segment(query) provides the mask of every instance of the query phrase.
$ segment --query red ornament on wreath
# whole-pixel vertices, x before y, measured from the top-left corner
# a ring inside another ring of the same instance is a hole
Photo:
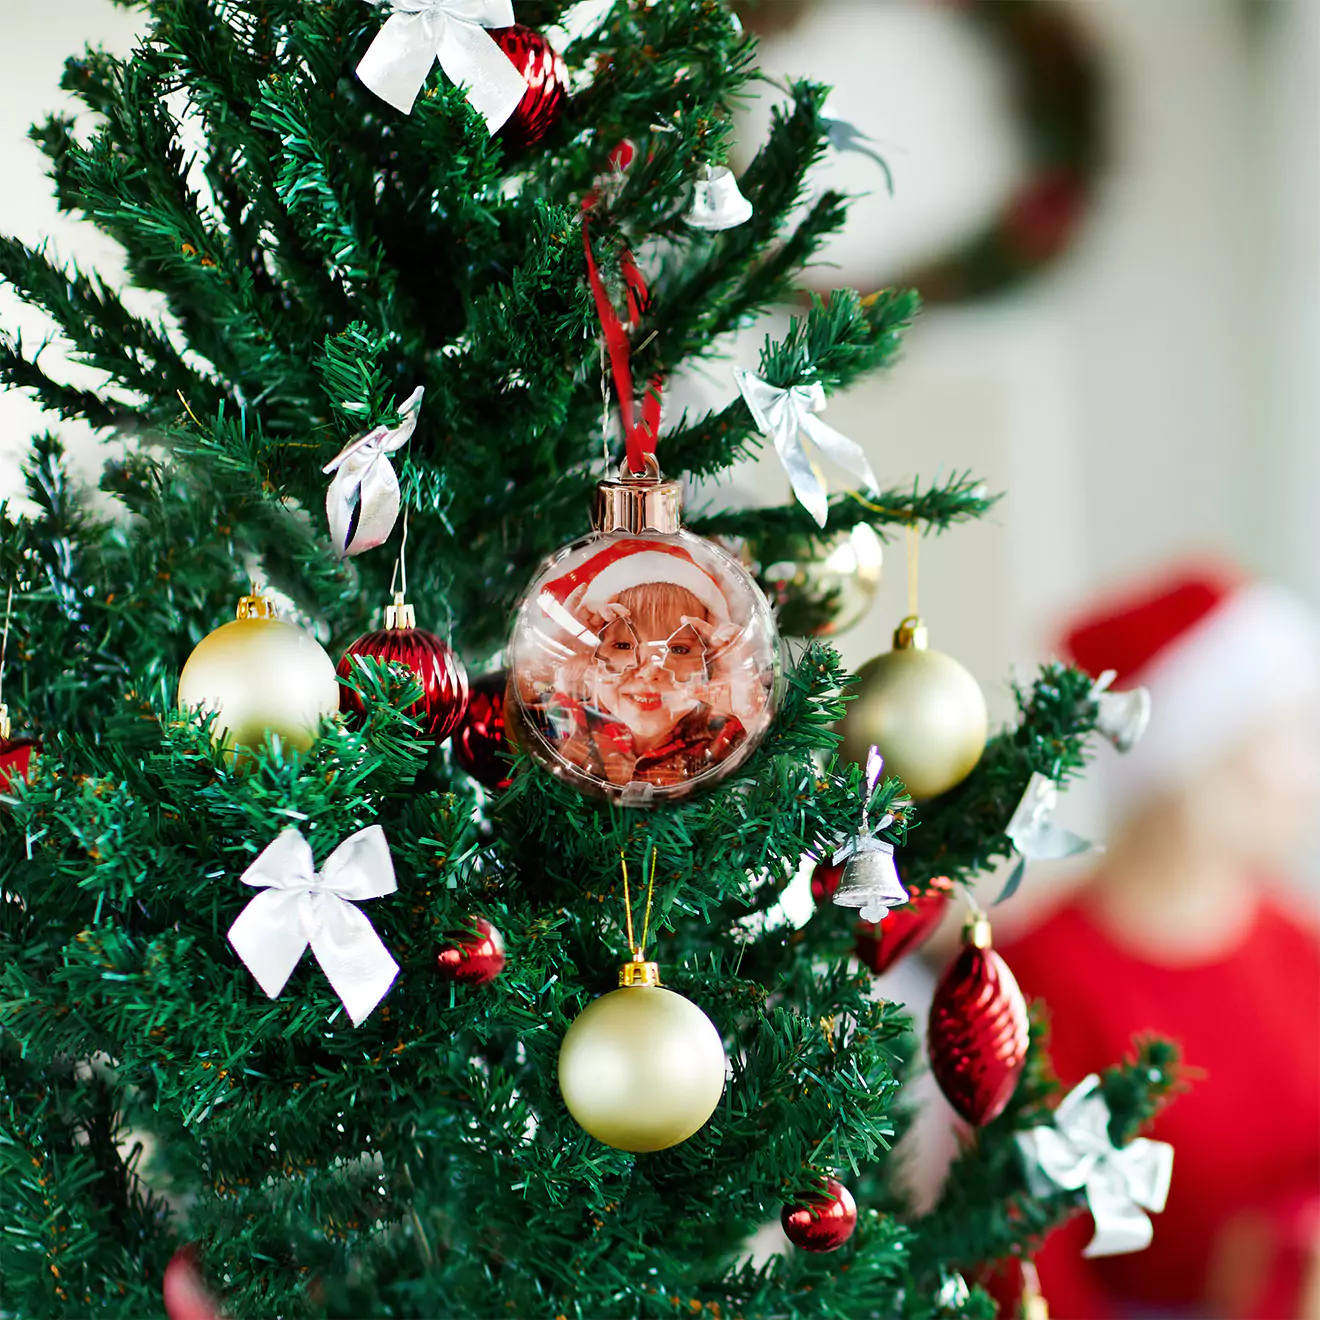
[[[794,1205],[785,1206],[781,1213],[781,1223],[784,1233],[794,1245],[805,1251],[820,1253],[831,1252],[841,1247],[853,1233],[857,1222],[857,1208],[851,1193],[842,1183],[832,1177],[825,1179],[821,1188],[805,1195]]]
[[[521,23],[510,27],[490,30],[490,35],[524,77],[528,90],[500,131],[499,136],[512,147],[520,149],[538,142],[559,120],[568,91],[567,69],[562,58],[538,31]]]
[[[448,932],[443,937],[444,941],[437,953],[437,965],[442,980],[473,986],[488,984],[498,976],[505,966],[506,958],[503,939],[499,931],[486,919],[474,916],[468,918],[462,927]]]
[[[500,790],[508,786],[510,769],[508,760],[511,750],[505,723],[505,697],[508,679],[506,671],[498,670],[470,682],[467,709],[452,735],[451,744],[454,759],[464,771],[488,789]]]
[[[980,914],[968,923],[963,935],[964,947],[938,983],[932,1003],[927,1038],[931,1070],[949,1103],[967,1122],[979,1127],[1003,1113],[1016,1088],[1026,1060],[1029,1032],[1027,1005],[1012,971],[991,945],[990,922]]]
[[[414,609],[397,593],[393,604],[386,609],[386,627],[363,635],[350,645],[336,669],[341,680],[354,672],[354,657],[363,656],[405,664],[418,677],[423,689],[422,696],[403,712],[419,724],[422,736],[437,746],[447,738],[463,717],[468,698],[468,682],[465,667],[449,645],[436,635],[416,627]],[[357,691],[340,683],[340,708],[352,723],[359,728],[366,718],[365,704]]]
[[[889,909],[880,923],[859,922],[856,929],[855,953],[859,960],[876,974],[883,974],[903,957],[921,947],[937,928],[949,904],[953,883],[948,877],[935,877],[926,892],[914,895],[907,904]]]

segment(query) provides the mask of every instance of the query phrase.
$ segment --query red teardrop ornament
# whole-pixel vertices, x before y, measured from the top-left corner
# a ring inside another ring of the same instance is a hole
[[[528,86],[527,92],[499,132],[499,136],[512,147],[521,148],[533,144],[543,137],[558,120],[567,94],[568,78],[564,61],[539,32],[521,23],[510,27],[490,30],[490,35],[522,74]]]
[[[441,979],[461,984],[477,986],[490,982],[502,971],[506,960],[503,940],[499,931],[486,919],[479,917],[469,917],[463,926],[444,935],[444,941],[437,953],[437,963]]]
[[[857,1221],[857,1208],[850,1191],[836,1179],[827,1177],[821,1190],[805,1194],[797,1204],[784,1207],[781,1214],[781,1225],[790,1242],[801,1249],[812,1252],[828,1252],[838,1249],[853,1234]]]
[[[502,789],[508,786],[510,767],[507,758],[511,750],[506,733],[505,720],[505,697],[507,678],[505,671],[499,670],[472,681],[466,711],[453,734],[451,744],[454,757],[459,766],[488,789]]]
[[[444,741],[462,718],[468,699],[468,683],[465,667],[450,646],[434,634],[418,628],[390,626],[361,636],[350,645],[339,663],[337,672],[341,679],[351,674],[355,655],[406,664],[422,683],[423,694],[405,712],[419,724],[422,736],[437,745]],[[340,709],[358,727],[365,717],[365,705],[356,691],[340,683]],[[412,607],[401,606],[410,612]]]
[[[964,946],[938,983],[931,1008],[927,1037],[931,1070],[949,1103],[968,1122],[979,1127],[1000,1115],[1012,1096],[1025,1063],[1028,1041],[1027,1005],[1009,966],[991,946],[989,922],[980,917],[964,931]]]
[[[920,947],[933,934],[947,910],[953,883],[948,877],[935,877],[926,892],[914,896],[907,904],[890,909],[881,923],[859,922],[856,929],[855,953],[861,962],[877,974],[884,973],[904,956]]]

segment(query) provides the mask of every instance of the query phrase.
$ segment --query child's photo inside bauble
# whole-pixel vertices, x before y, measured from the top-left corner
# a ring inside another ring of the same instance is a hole
[[[514,647],[514,680],[518,697],[538,758],[576,781],[593,781],[608,794],[632,785],[672,792],[735,767],[762,737],[771,719],[779,652],[767,605],[738,563],[698,537],[599,537],[565,554],[533,588],[521,611]]]

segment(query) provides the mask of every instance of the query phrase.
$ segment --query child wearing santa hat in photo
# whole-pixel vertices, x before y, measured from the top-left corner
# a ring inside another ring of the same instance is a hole
[[[554,631],[548,635],[541,673],[519,675],[524,705],[536,715],[535,725],[565,759],[596,779],[619,786],[637,782],[671,788],[726,760],[768,720],[768,685],[759,672],[745,628],[731,614],[729,600],[716,575],[697,564],[681,545],[628,537],[601,550],[544,587],[537,602]]]
[[[1156,1121],[1152,1135],[1176,1148],[1172,1191],[1147,1251],[1088,1261],[1080,1254],[1091,1233],[1086,1215],[1053,1236],[1037,1259],[1044,1294],[1057,1320],[1152,1314],[1283,1319],[1320,1314],[1315,1268],[1320,1237],[1320,940],[1269,882],[1306,841],[1320,805],[1320,625],[1308,606],[1279,587],[1245,581],[1232,573],[1199,568],[1110,602],[1071,630],[1065,645],[1075,663],[1094,674],[1117,669],[1116,687],[1143,684],[1152,692],[1152,719],[1146,736],[1116,768],[1118,821],[1099,869],[1078,895],[1002,951],[1026,994],[1048,1003],[1054,1065],[1066,1088],[1126,1052],[1134,1035],[1152,1032],[1180,1043],[1190,1085]]]

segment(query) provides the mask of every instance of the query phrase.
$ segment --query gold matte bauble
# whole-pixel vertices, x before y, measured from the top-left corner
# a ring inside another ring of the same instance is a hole
[[[775,609],[781,632],[791,637],[835,636],[851,628],[866,615],[874,601],[882,577],[883,545],[877,533],[867,524],[861,524],[823,539],[798,536],[770,536],[746,543],[745,552],[755,566],[758,583]]]
[[[559,1087],[571,1115],[591,1136],[619,1150],[651,1153],[685,1141],[708,1121],[719,1101],[725,1085],[726,1059],[720,1035],[706,1013],[685,997],[655,984],[626,985],[593,1001],[571,1025],[562,1042],[558,1065]]]
[[[333,660],[307,631],[275,618],[272,605],[259,597],[245,597],[239,604],[239,617],[208,634],[194,649],[180,674],[178,699],[181,711],[216,712],[211,739],[227,748],[258,747],[269,734],[277,734],[285,745],[305,751],[313,742],[321,719],[339,709],[339,690]]]
[[[984,697],[974,677],[949,655],[926,648],[925,628],[914,618],[904,620],[895,635],[894,649],[861,666],[855,686],[856,698],[849,702],[839,729],[842,735],[841,757],[864,765],[871,745],[876,744],[884,758],[886,773],[899,777],[915,800],[933,798],[958,784],[975,768],[983,752],[987,735],[987,712]]]

